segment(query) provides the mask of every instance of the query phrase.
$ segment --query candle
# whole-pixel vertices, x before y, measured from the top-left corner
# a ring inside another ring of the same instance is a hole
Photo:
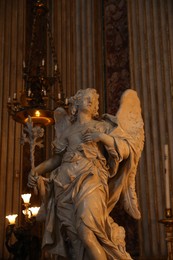
[[[31,89],[29,87],[28,92],[28,97],[32,96],[31,95]]]
[[[58,93],[58,98],[60,101],[61,97],[61,93]]]
[[[21,196],[22,198],[24,203],[27,204],[30,202],[31,194],[22,194]]]
[[[68,98],[65,98],[65,105],[68,105]]]
[[[8,103],[11,103],[11,99],[12,98],[8,97]]]
[[[14,225],[15,223],[16,217],[19,215],[15,214],[13,215],[9,215],[5,217],[9,220],[9,224],[11,225]]]
[[[170,187],[169,172],[169,161],[168,150],[168,146],[166,143],[164,147],[165,161],[165,187],[166,203],[166,209],[170,209],[171,208],[170,201]]]
[[[55,64],[55,68],[54,66],[55,71],[57,71],[57,64]]]
[[[14,99],[16,100],[17,98],[17,93],[14,93],[13,98]]]
[[[42,66],[46,65],[45,64],[45,60],[43,58],[42,60]]]

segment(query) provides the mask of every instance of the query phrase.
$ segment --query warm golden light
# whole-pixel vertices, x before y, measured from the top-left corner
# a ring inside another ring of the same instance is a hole
[[[26,204],[30,202],[31,194],[27,193],[29,194],[22,194],[21,196],[23,200],[24,203]]]
[[[35,115],[36,117],[40,117],[41,114],[39,110],[36,110]]]
[[[5,217],[8,219],[10,225],[14,225],[15,223],[16,217],[19,215],[15,214],[13,215],[9,215]]]
[[[31,218],[32,214],[31,216],[31,213],[29,209],[24,209],[26,210],[22,210],[22,213],[29,218]]]
[[[29,211],[31,211],[33,217],[37,216],[38,212],[40,208],[41,207],[31,207],[30,206]]]
[[[53,113],[53,111],[42,109],[37,110],[35,109],[31,109],[27,110],[27,114],[26,111],[21,111],[17,113],[16,112],[15,120],[21,123],[27,124],[26,123],[31,121],[32,119],[33,125],[41,125],[45,126],[54,124]],[[37,116],[38,114],[39,116]],[[40,112],[40,115],[39,114]]]

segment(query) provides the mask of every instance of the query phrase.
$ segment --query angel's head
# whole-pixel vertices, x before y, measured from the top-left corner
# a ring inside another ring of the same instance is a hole
[[[82,110],[84,111],[84,110],[88,113],[90,113],[92,118],[96,118],[98,116],[99,102],[99,96],[95,88],[88,88],[86,89],[81,89],[74,95],[76,96],[71,97],[69,101],[70,105],[71,114],[73,119],[71,120],[74,121],[75,121],[77,117],[78,112]]]

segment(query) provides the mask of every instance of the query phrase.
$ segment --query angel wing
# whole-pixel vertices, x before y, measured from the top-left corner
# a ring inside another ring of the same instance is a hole
[[[123,205],[126,212],[130,215],[136,219],[139,219],[141,215],[138,206],[138,202],[135,187],[135,180],[137,169],[138,163],[143,149],[144,143],[144,125],[141,113],[140,101],[135,90],[127,89],[123,94],[120,101],[120,106],[116,116],[106,115],[107,119],[117,126],[114,131],[114,135],[121,139],[126,141],[128,144],[130,152],[128,159],[123,161],[119,166],[116,175],[109,181],[110,201],[110,211],[114,206],[114,204],[119,200],[120,194],[123,201]]]
[[[142,149],[143,151],[144,141],[144,125],[141,113],[141,110],[140,101],[137,95],[137,92],[131,89],[127,89],[123,94],[120,101],[120,107],[116,115],[117,124],[131,137],[131,144],[133,144],[136,154],[137,158],[139,159],[141,155]]]
[[[55,127],[55,141],[58,141],[60,138],[62,134],[65,130],[67,128],[71,125],[70,118],[70,117],[64,108],[60,107],[57,107],[59,108],[55,109],[54,113]]]
[[[136,192],[135,187],[135,180],[137,169],[138,164],[144,145],[144,125],[141,113],[140,101],[135,90],[127,89],[123,94],[120,101],[120,107],[116,115],[117,124],[126,132],[127,136],[127,140],[129,144],[130,150],[130,164],[131,166],[123,184],[122,195],[123,199],[123,203],[125,211],[135,218],[139,219],[141,215],[138,208],[138,204]]]

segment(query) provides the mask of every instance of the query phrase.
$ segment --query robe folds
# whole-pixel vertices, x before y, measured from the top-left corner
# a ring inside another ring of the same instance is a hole
[[[112,123],[104,121],[98,121],[93,125],[96,130],[107,134],[114,139],[114,147],[107,147],[100,143],[96,143],[92,142],[88,143],[81,143],[77,146],[73,145],[63,144],[59,141],[55,142],[55,146],[60,147],[65,150],[61,164],[58,168],[51,172],[50,181],[47,185],[47,199],[40,210],[40,216],[44,210],[45,216],[45,230],[43,238],[43,248],[50,251],[53,254],[59,255],[64,257],[68,257],[66,247],[64,235],[66,230],[72,234],[76,239],[79,249],[76,259],[81,260],[88,259],[83,246],[78,232],[80,225],[86,225],[94,234],[106,253],[107,259],[111,260],[120,259],[131,259],[130,255],[126,252],[125,243],[125,232],[124,228],[115,223],[109,214],[119,199],[121,194],[125,199],[125,208],[129,214],[136,218],[140,218],[140,214],[137,207],[137,199],[134,187],[134,178],[138,160],[136,160],[133,140],[118,126]],[[133,201],[126,199],[129,192],[129,180],[131,180],[130,190]],[[76,129],[69,138],[73,138],[73,135],[78,134],[79,129]],[[124,156],[127,159],[123,160]],[[82,126],[85,128],[88,126]]]

